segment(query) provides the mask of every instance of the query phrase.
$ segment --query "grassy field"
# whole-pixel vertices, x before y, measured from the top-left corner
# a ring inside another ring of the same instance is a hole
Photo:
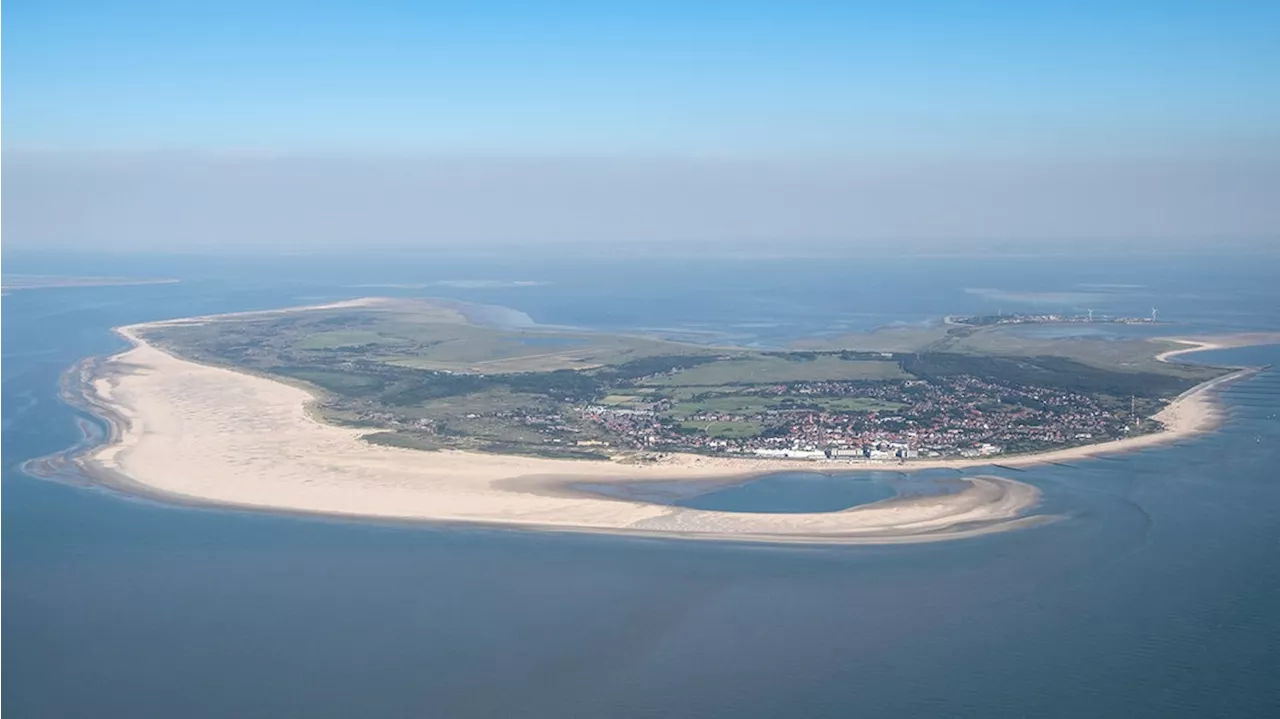
[[[624,407],[644,401],[640,395],[629,395],[611,394],[606,396],[599,402],[604,405]]]
[[[316,333],[302,337],[296,344],[296,348],[304,350],[321,350],[360,347],[387,348],[411,345],[410,341],[402,338],[390,337],[378,331],[366,330],[336,330]]]
[[[682,401],[674,404],[670,411],[671,416],[680,417],[690,417],[706,412],[739,415],[757,414],[778,407],[782,402],[781,398],[744,395],[722,395]]]
[[[755,354],[697,366],[646,383],[654,386],[673,387],[711,387],[727,385],[757,385],[812,381],[845,380],[879,380],[908,378],[896,362],[888,360],[846,360],[834,355],[819,355],[811,360],[771,354]]]
[[[1114,371],[1135,372],[1151,372],[1193,379],[1208,379],[1215,374],[1215,369],[1197,365],[1157,361],[1154,356],[1165,350],[1184,346],[1176,343],[1155,339],[1101,339],[1086,337],[1051,339],[1030,338],[1014,334],[1009,328],[991,328],[957,340],[950,351],[987,355],[1028,356],[1053,356],[1069,358],[1087,365]]]
[[[1013,357],[1062,357],[1109,371],[1157,373],[1202,382],[1218,374],[1217,369],[1187,364],[1158,362],[1154,357],[1162,351],[1182,346],[1177,343],[1157,339],[1080,337],[1052,338],[1029,337],[1015,326],[967,327],[940,324],[932,327],[888,327],[868,333],[794,343],[797,349],[828,351],[839,349],[904,353],[949,352],[988,356],[995,355]]]
[[[751,421],[713,421],[709,422],[695,421],[684,421],[679,424],[684,428],[705,433],[708,437],[734,439],[754,437],[759,435],[763,427],[760,423]]]
[[[884,401],[871,398],[857,397],[836,397],[834,398],[820,398],[806,399],[805,404],[811,403],[831,412],[870,412],[895,411],[907,406],[901,403]]]
[[[856,412],[889,411],[900,409],[903,404],[860,397],[804,397],[800,398],[741,394],[730,394],[688,399],[673,404],[668,414],[680,418],[696,416],[705,413],[718,413],[743,416],[757,415],[772,410],[801,409],[817,409],[833,412]]]
[[[369,307],[253,315],[200,324],[168,326],[150,331],[159,341],[173,340],[192,353],[210,350],[225,356],[231,351],[236,361],[265,367],[309,361],[340,361],[352,357],[410,369],[493,374],[589,369],[652,357],[714,354],[709,348],[652,338],[552,330],[515,329],[507,330],[468,324],[463,315],[446,304],[424,300],[402,300]]]

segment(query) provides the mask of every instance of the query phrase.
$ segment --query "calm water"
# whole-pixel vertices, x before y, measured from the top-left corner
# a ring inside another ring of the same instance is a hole
[[[1280,329],[1280,290],[1268,263],[1197,258],[1150,263],[904,261],[879,267],[727,262],[657,274],[633,263],[582,268],[474,262],[291,261],[246,271],[231,261],[121,260],[95,273],[184,277],[180,285],[22,291],[4,297],[3,448],[4,711],[8,717],[804,716],[1160,717],[1265,716],[1280,713],[1280,376],[1273,370],[1224,391],[1231,419],[1222,431],[1175,447],[1018,473],[1046,491],[1046,509],[1065,519],[1027,531],[944,544],[896,547],[780,548],[488,531],[394,527],[175,508],[29,478],[17,469],[23,460],[67,447],[80,437],[74,413],[56,400],[58,375],[79,357],[121,349],[108,327],[147,319],[279,306],[393,291],[351,287],[363,283],[452,283],[416,291],[516,308],[541,323],[610,328],[650,327],[771,344],[797,334],[927,320],[946,313],[1033,310],[1076,301],[1101,313],[1150,311],[1190,329]],[[90,273],[88,260],[6,256],[6,271]],[[1257,364],[1280,362],[1280,347],[1222,352],[1203,360]],[[502,287],[502,280],[548,283]]]
[[[785,473],[766,477],[741,485],[721,489],[677,502],[680,507],[737,512],[767,512],[796,513],[836,511],[893,497],[896,493],[891,483],[859,475],[832,476],[809,473]]]
[[[907,473],[889,471],[829,474],[807,472],[784,472],[767,475],[743,484],[727,486],[715,480],[689,481],[647,481],[631,483],[575,482],[569,486],[573,489],[633,501],[644,501],[689,508],[750,513],[796,513],[837,511],[898,496],[934,495],[954,492],[962,486],[955,471]]]

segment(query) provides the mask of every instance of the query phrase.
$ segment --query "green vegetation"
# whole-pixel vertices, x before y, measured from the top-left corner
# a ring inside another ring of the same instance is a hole
[[[683,421],[678,424],[683,429],[704,433],[707,437],[718,438],[741,438],[754,437],[759,435],[763,427],[761,423],[750,421]]]
[[[407,344],[407,340],[386,336],[380,333],[366,330],[355,330],[347,331],[337,330],[321,332],[302,338],[297,345],[298,349],[309,350],[360,348],[375,348],[381,346],[393,346],[399,344]]]
[[[807,396],[787,397],[747,394],[705,394],[697,397],[675,402],[668,412],[670,416],[687,417],[710,413],[722,413],[738,415],[753,415],[775,410],[814,410],[832,412],[867,412],[893,410],[903,407],[901,403],[862,397],[811,397]]]
[[[891,327],[864,334],[848,335],[830,339],[797,342],[795,347],[812,351],[857,350],[863,353],[890,352],[896,355],[941,353],[1013,358],[1053,357],[1066,359],[1108,372],[1133,372],[1176,377],[1197,384],[1221,373],[1219,369],[1202,365],[1160,362],[1154,359],[1160,352],[1182,346],[1175,343],[1153,339],[1082,336],[1057,338],[1028,336],[1025,327],[1013,326],[978,327],[941,324],[933,327]]]
[[[1137,398],[1143,411],[1153,411],[1161,401],[1221,372],[1214,368],[1153,362],[1152,355],[1166,347],[1151,341],[1050,340],[1018,338],[1001,329],[946,326],[883,331],[840,345],[811,343],[807,348],[786,352],[710,347],[653,338],[538,329],[503,330],[469,324],[460,304],[422,301],[399,301],[367,307],[242,315],[213,321],[165,325],[147,330],[148,339],[191,359],[276,377],[319,390],[318,412],[330,421],[382,430],[368,437],[371,442],[422,449],[456,448],[557,457],[602,458],[627,447],[649,447],[658,435],[696,440],[741,440],[784,433],[799,413],[819,413],[849,430],[861,426],[899,428],[906,408],[935,406],[914,384],[946,383],[967,378],[1005,388],[1029,387],[1087,396],[1100,408],[1122,412]],[[1035,392],[1011,392],[969,405],[993,416],[1049,411]],[[910,421],[933,422],[940,409],[919,410]],[[614,419],[587,416],[601,407]]]
[[[756,353],[751,355],[734,357],[690,368],[646,383],[661,386],[704,386],[773,384],[806,381],[845,380],[874,380],[907,378],[897,362],[887,359],[868,360],[860,359],[847,360],[836,354],[794,353]]]
[[[828,412],[891,412],[900,410],[907,405],[900,402],[895,402],[863,397],[850,397],[820,398],[806,398],[797,405],[815,407]]]
[[[604,397],[600,402],[602,404],[612,406],[627,407],[636,405],[642,401],[642,397],[638,395],[622,395],[612,394]]]
[[[934,352],[904,355],[901,362],[903,369],[916,377],[929,378],[963,375],[991,379],[1023,385],[1047,386],[1088,394],[1154,397],[1175,394],[1189,387],[1187,380],[1174,374],[1160,374],[1152,372],[1108,371],[1069,358],[1048,356],[1026,357],[993,357],[956,353]]]
[[[675,403],[669,412],[674,416],[692,416],[707,412],[719,412],[735,414],[757,414],[779,406],[782,402],[781,398],[753,395],[730,394],[726,395],[704,395],[697,399],[691,399]]]

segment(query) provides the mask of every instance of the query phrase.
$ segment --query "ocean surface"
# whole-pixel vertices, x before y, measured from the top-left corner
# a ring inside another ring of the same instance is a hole
[[[371,524],[170,506],[26,476],[23,462],[76,444],[88,419],[58,400],[58,376],[79,358],[125,348],[109,328],[136,321],[295,305],[370,295],[449,297],[487,305],[485,322],[664,332],[672,336],[776,346],[791,338],[935,321],[944,314],[1049,311],[1147,315],[1156,306],[1171,332],[1280,330],[1280,290],[1273,259],[1221,257],[972,260],[876,257],[853,261],[690,260],[684,263],[398,257],[240,259],[5,255],[4,273],[175,277],[178,284],[21,290],[3,297],[3,710],[7,719],[26,717],[1064,717],[1280,716],[1280,373],[1271,369],[1221,392],[1229,417],[1222,430],[1174,446],[1015,473],[1045,491],[1044,511],[1063,517],[1046,526],[956,542],[886,547],[781,547]],[[873,502],[893,479],[851,479],[842,485],[814,481],[791,493],[774,481],[697,497],[751,511]],[[1280,346],[1197,354],[1195,362],[1280,364]]]

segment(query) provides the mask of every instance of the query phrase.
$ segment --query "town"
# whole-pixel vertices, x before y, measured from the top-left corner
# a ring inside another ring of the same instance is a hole
[[[842,381],[796,383],[752,389],[747,394],[732,395],[746,410],[705,409],[688,413],[679,410],[683,404],[664,399],[635,408],[591,404],[580,411],[584,418],[601,426],[623,447],[646,450],[747,454],[765,457],[904,460],[929,457],[978,457],[1091,443],[1159,429],[1155,421],[1142,422],[1131,407],[1106,407],[1090,396],[1051,388],[1011,386],[967,376],[953,376],[942,381],[919,379],[886,382]],[[864,400],[870,409],[863,411],[822,405],[847,399]],[[713,406],[726,395],[702,397],[704,403]],[[583,444],[602,445],[602,440],[581,440]]]

